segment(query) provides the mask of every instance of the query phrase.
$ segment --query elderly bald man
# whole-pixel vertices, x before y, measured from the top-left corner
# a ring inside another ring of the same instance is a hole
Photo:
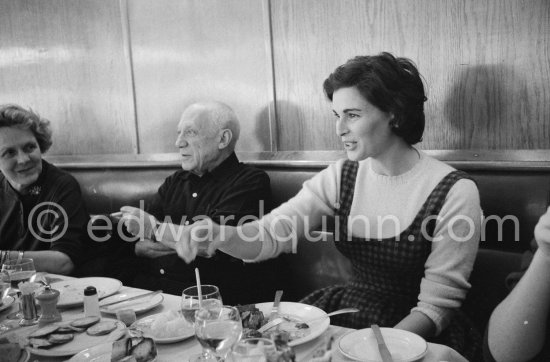
[[[169,224],[184,225],[192,224],[198,217],[207,217],[235,226],[242,218],[260,215],[261,210],[271,203],[270,179],[264,171],[240,163],[234,151],[239,135],[240,128],[238,119],[231,107],[219,102],[200,102],[185,108],[177,127],[176,145],[182,157],[182,169],[169,176],[160,187],[152,202],[144,210],[127,206],[121,207],[122,219],[129,233],[140,237],[134,248],[137,260],[132,271],[126,270],[126,275],[132,275],[133,279],[130,283],[136,287],[155,290],[160,289],[168,293],[181,295],[182,290],[195,282],[194,267],[200,268],[202,282],[218,286],[226,304],[246,303],[259,296],[249,295],[258,281],[258,275],[274,275],[273,264],[247,264],[220,251],[210,258],[198,258],[196,263],[187,266],[177,255],[174,249],[164,244],[177,240],[179,228]]]

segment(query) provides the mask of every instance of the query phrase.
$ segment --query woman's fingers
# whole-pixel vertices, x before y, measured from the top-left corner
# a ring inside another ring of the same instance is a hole
[[[196,257],[198,250],[197,248],[192,246],[190,236],[190,230],[186,230],[186,232],[182,234],[182,238],[175,244],[175,249],[179,257],[184,260],[187,264],[191,263]]]
[[[204,219],[198,221],[191,225],[187,226],[175,246],[177,254],[187,263],[189,263],[195,259],[197,255],[210,256],[215,252],[215,247],[213,250],[210,242],[212,239],[212,227],[214,224],[211,219]]]

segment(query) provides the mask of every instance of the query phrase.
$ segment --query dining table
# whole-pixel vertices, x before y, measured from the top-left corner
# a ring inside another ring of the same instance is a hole
[[[332,361],[336,362],[343,361],[354,361],[342,354],[338,347],[340,338],[356,330],[330,324],[322,335],[310,341],[293,347],[296,354],[296,361],[301,362],[310,361],[315,352],[327,343],[332,338]],[[192,337],[179,342],[168,344],[157,344],[157,362],[180,361],[188,361],[190,357],[201,352],[201,347],[196,338]],[[468,362],[465,358],[448,346],[427,342],[427,352],[418,362],[437,362],[441,361],[454,362]],[[137,319],[172,310],[180,311],[181,296],[162,293],[163,298],[162,303],[150,310],[138,315]],[[63,320],[69,320],[85,316],[82,305],[71,308],[60,309]],[[67,361],[71,356],[57,357],[48,357],[31,354],[29,361],[54,362]],[[149,291],[126,286],[121,286],[117,293],[135,294],[140,292],[145,293]],[[14,311],[17,303],[13,303],[11,307],[0,312],[0,322],[5,322],[8,315]],[[74,279],[68,276],[49,274],[50,280],[56,281]],[[2,334],[12,333],[19,328],[12,321],[13,329]],[[103,313],[102,318],[113,318],[112,315]]]

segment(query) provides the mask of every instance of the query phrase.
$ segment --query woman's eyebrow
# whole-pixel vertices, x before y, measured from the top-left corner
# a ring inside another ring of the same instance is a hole
[[[362,111],[361,109],[355,108],[351,108],[347,109],[345,109],[344,108],[343,113],[353,112]]]

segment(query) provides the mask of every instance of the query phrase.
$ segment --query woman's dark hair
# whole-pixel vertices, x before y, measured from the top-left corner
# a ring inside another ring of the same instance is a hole
[[[421,141],[425,125],[424,104],[426,100],[424,86],[419,73],[413,62],[406,58],[396,58],[390,53],[384,52],[374,56],[356,56],[337,68],[324,82],[323,86],[328,99],[332,101],[333,93],[341,88],[356,87],[367,101],[384,112],[391,113],[394,117],[390,124],[394,133],[402,138],[411,145]]]
[[[46,119],[42,118],[31,110],[27,110],[17,105],[9,104],[0,106],[0,127],[15,127],[21,129],[29,129],[35,137],[39,146],[41,152],[44,153],[49,149],[52,144],[52,133],[50,127],[50,122]]]

